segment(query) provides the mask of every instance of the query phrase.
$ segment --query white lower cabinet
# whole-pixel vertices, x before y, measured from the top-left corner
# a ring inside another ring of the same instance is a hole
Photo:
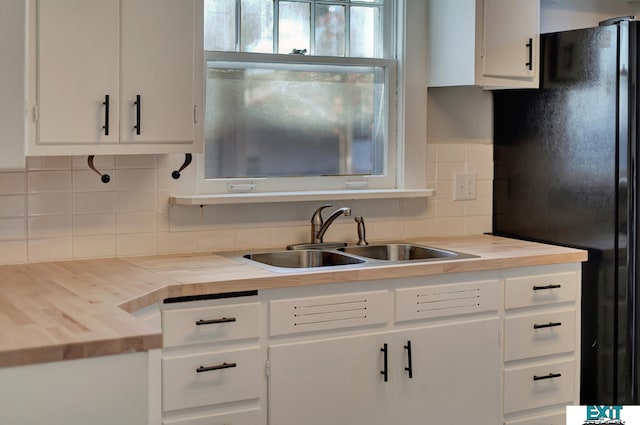
[[[498,423],[500,400],[499,393],[499,348],[498,339],[499,319],[493,318],[451,324],[431,326],[413,330],[353,336],[269,346],[269,423],[281,425],[307,424],[312,425],[334,424],[354,425],[397,424],[416,425],[425,423],[452,424],[471,423],[493,425]],[[458,403],[464,404],[464,409],[459,408]]]
[[[436,325],[414,330],[398,332],[394,336],[394,346],[399,358],[395,362],[394,385],[394,419],[391,423],[398,425],[416,425],[428,423],[453,425],[460,424],[493,425],[498,423],[500,415],[500,369],[498,336],[499,332],[499,319],[495,317],[443,325]]]
[[[298,343],[275,345],[269,347],[269,424],[294,425],[357,424],[378,425],[394,423],[392,413],[392,379],[386,382],[382,373],[385,369],[385,353],[381,351],[387,343],[387,371],[390,366],[389,359],[391,349],[391,334],[379,333],[337,338],[330,338]]]
[[[554,273],[525,274],[505,279],[505,293],[504,396],[504,416],[508,425],[565,425],[565,406],[579,404],[580,380],[580,270],[571,272],[561,271]]]
[[[463,316],[448,320],[444,323],[418,322],[419,327],[406,328],[397,324],[384,332],[358,334],[335,338],[321,338],[269,346],[269,423],[281,425],[322,425],[326,424],[347,425],[375,425],[379,424],[414,425],[429,423],[447,424],[476,423],[494,425],[498,423],[500,414],[500,372],[499,321],[495,301],[492,317]],[[439,299],[429,301],[432,305],[440,302],[452,305],[444,286],[434,287]],[[322,304],[319,296],[308,302],[312,306]],[[483,295],[497,297],[497,290]],[[441,315],[447,315],[447,308],[443,308]],[[438,317],[432,311],[428,317]],[[491,282],[496,290],[498,282]]]
[[[161,311],[165,346],[162,350],[162,424],[168,425],[420,425],[428,424],[457,425],[469,423],[484,425],[564,425],[564,406],[579,403],[580,264],[553,265],[361,282],[269,289],[247,296],[164,304]]]

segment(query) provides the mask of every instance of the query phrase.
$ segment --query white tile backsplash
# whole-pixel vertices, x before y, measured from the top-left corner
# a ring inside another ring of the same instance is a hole
[[[73,214],[85,214],[106,213],[115,212],[115,192],[111,191],[105,192],[73,192]]]
[[[28,173],[28,193],[35,193],[66,192],[71,192],[72,188],[71,183],[71,171],[34,171]]]
[[[168,206],[169,194],[191,194],[196,183],[198,158],[183,172],[180,180],[173,180],[169,174],[183,163],[184,155],[95,156],[94,164],[99,171],[111,175],[111,182],[105,185],[87,165],[87,157],[49,157],[29,158],[27,172],[0,172],[0,264],[8,264],[81,258],[102,258],[184,252],[271,248],[283,248],[288,244],[309,242],[309,216],[322,202],[199,207],[195,206]],[[492,146],[484,141],[460,141],[427,145],[426,187],[436,189],[436,197],[423,200],[347,201],[336,203],[335,207],[351,206],[353,217],[339,217],[327,233],[324,240],[357,242],[357,230],[353,215],[364,215],[368,240],[414,238],[422,236],[448,236],[491,232],[492,185],[493,171]],[[477,200],[452,201],[452,181],[454,172],[477,172]]]
[[[26,179],[27,173],[23,172],[5,172],[0,174],[0,195],[20,194],[24,194],[26,191]]]
[[[28,195],[28,212],[29,216],[44,215],[67,215],[71,214],[72,208],[72,194],[69,192],[60,192],[58,193],[33,193]]]
[[[0,195],[0,218],[18,217],[22,217],[26,215],[26,195]]]
[[[5,241],[13,241],[24,240],[26,233],[26,223],[25,218],[0,218],[0,240]]]

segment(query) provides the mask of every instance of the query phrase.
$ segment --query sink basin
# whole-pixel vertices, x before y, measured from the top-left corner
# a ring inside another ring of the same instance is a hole
[[[310,250],[293,250],[246,254],[244,258],[262,263],[270,266],[288,268],[308,268],[347,265],[364,263],[365,259],[354,258],[337,252],[308,249]]]
[[[382,244],[378,245],[354,246],[338,249],[341,251],[354,255],[373,259],[389,261],[429,260],[443,259],[448,258],[467,258],[471,255],[429,247],[411,244]]]

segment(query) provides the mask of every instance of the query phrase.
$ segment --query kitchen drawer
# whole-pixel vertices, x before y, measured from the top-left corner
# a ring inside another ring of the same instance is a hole
[[[279,335],[303,332],[334,329],[387,323],[390,315],[390,307],[389,290],[343,294],[332,296],[321,296],[273,301],[269,302],[270,310],[270,335]]]
[[[163,425],[258,425],[260,422],[260,409],[256,408],[239,411],[229,412],[212,415],[207,415],[183,419],[163,421]]]
[[[259,325],[260,303],[246,303],[239,304],[212,306],[167,310],[163,311],[163,341],[164,347],[169,347],[210,342],[225,341],[252,338],[257,338],[259,334]]]
[[[551,311],[521,316],[506,317],[505,322],[505,361],[529,358],[552,354],[571,352],[575,350],[576,336],[576,313],[574,309],[558,311]]]
[[[564,410],[561,412],[559,412],[536,417],[506,422],[506,425],[565,425],[566,421],[566,413]]]
[[[396,301],[395,316],[396,322],[474,313],[490,311],[496,311],[498,307],[498,292],[499,283],[496,279],[489,281],[481,281],[449,284],[400,289],[395,290]]]
[[[259,347],[245,349],[203,353],[191,355],[164,357],[162,361],[163,403],[163,410],[167,411],[234,401],[253,399],[259,397],[264,370],[261,366]]]
[[[566,273],[562,273],[543,275],[537,275],[505,279],[505,308],[508,309],[540,305],[575,301],[576,295],[577,275],[574,271]]]
[[[523,367],[506,368],[504,374],[504,413],[506,414],[528,409],[554,405],[566,405],[575,402],[575,365],[574,360],[565,360],[567,361],[556,362],[533,366]]]

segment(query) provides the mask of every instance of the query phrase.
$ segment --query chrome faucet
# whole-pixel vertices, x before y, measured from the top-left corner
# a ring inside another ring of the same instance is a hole
[[[350,216],[351,214],[351,209],[347,207],[340,208],[333,212],[325,221],[322,216],[322,210],[333,206],[331,203],[318,208],[314,213],[311,220],[311,244],[323,243],[323,237],[329,227],[333,222],[337,218],[341,215]]]

